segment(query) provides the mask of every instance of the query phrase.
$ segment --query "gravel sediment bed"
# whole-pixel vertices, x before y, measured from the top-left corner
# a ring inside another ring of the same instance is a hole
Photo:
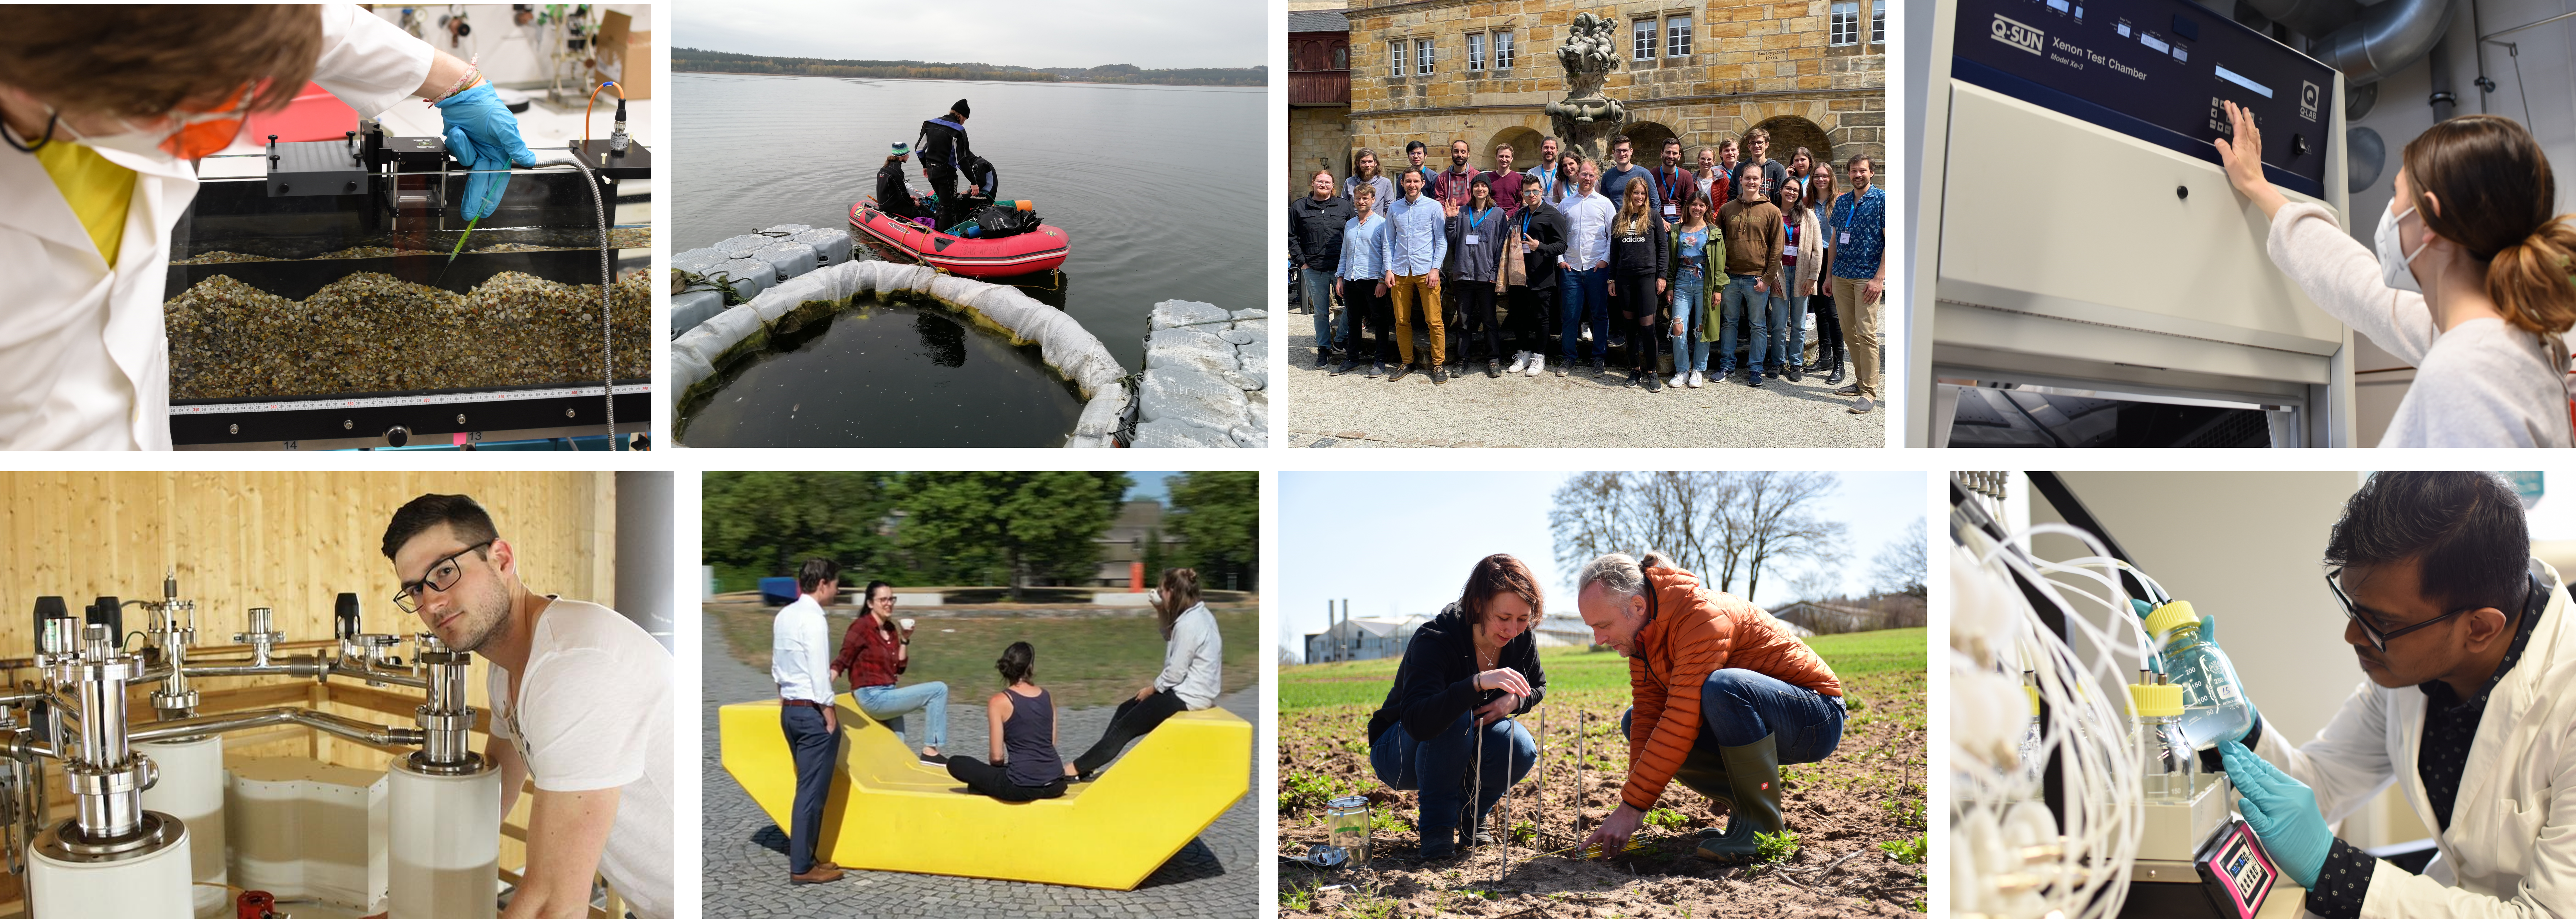
[[[170,349],[173,399],[257,398],[595,382],[601,378],[598,286],[565,284],[505,271],[465,295],[403,281],[381,273],[349,274],[300,301],[266,293],[222,274],[210,277],[164,303]],[[640,270],[621,277],[611,289],[610,323],[617,379],[641,378],[651,374],[649,282]]]
[[[1852,397],[1834,395],[1818,374],[1795,383],[1769,378],[1760,389],[1745,386],[1740,375],[1696,389],[1669,388],[1659,394],[1622,386],[1628,371],[1614,363],[1603,376],[1594,377],[1587,362],[1564,377],[1555,376],[1555,360],[1538,376],[1486,377],[1482,361],[1473,362],[1468,372],[1436,387],[1424,372],[1395,383],[1367,376],[1365,366],[1337,378],[1314,366],[1312,315],[1295,313],[1282,319],[1290,331],[1286,375],[1290,447],[1492,446],[1581,447],[1883,447],[1891,416],[1884,409],[1860,416],[1847,413]]]

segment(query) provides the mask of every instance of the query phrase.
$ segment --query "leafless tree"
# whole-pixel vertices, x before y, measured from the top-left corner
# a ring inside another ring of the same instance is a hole
[[[1884,594],[1902,594],[1919,597],[1926,595],[1926,522],[1918,517],[1904,533],[1881,548],[1872,562],[1872,583],[1875,589]]]
[[[1626,474],[1615,472],[1585,472],[1572,475],[1553,493],[1549,519],[1558,567],[1566,574],[1569,590],[1583,565],[1596,557],[1613,552],[1636,552],[1642,536],[1629,521]]]
[[[1826,472],[1741,472],[1741,487],[1735,500],[1728,503],[1726,531],[1740,542],[1735,558],[1740,563],[1746,586],[1740,596],[1754,597],[1764,566],[1780,562],[1825,559],[1839,555],[1846,524],[1817,518],[1814,505],[1838,486],[1838,479]],[[1725,589],[1732,592],[1734,565],[1730,565]]]

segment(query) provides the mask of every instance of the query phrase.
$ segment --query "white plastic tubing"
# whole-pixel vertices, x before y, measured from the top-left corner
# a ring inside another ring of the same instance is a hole
[[[719,370],[766,347],[770,334],[787,332],[840,310],[856,295],[871,293],[911,293],[925,296],[1011,338],[1014,344],[1040,344],[1044,362],[1075,385],[1087,403],[1065,447],[1108,447],[1127,405],[1126,371],[1094,335],[1065,314],[1013,288],[940,273],[925,265],[863,260],[825,267],[783,282],[693,328],[672,342],[672,384],[683,406],[717,384]]]

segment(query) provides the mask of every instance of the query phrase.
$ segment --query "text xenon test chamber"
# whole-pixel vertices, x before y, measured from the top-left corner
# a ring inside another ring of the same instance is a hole
[[[1908,361],[1910,392],[1905,442],[1911,446],[2043,446],[2107,444],[2126,426],[2125,444],[2347,446],[2353,438],[2353,333],[2309,301],[2265,253],[2266,218],[2230,188],[2212,142],[2230,133],[2222,101],[2246,107],[2262,129],[2264,172],[2291,200],[2319,202],[2348,221],[2342,74],[2252,29],[2184,0],[1938,0],[1925,85],[1925,138]]]

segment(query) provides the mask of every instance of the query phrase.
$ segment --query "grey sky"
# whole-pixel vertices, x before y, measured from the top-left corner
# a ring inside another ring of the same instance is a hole
[[[1089,67],[1124,63],[1148,69],[1257,66],[1266,62],[1266,4],[1241,0],[983,0],[955,3],[824,0],[690,0],[673,5],[674,47],[773,56],[1000,64],[1030,67]]]

